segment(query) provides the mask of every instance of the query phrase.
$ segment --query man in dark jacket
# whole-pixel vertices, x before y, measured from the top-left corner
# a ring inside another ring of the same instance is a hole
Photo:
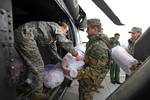
[[[132,55],[133,57],[134,51],[134,46],[136,41],[138,40],[142,33],[142,28],[138,27],[132,27],[132,29],[128,32],[131,34],[131,38],[128,39],[128,53]],[[130,76],[126,74],[126,81]]]

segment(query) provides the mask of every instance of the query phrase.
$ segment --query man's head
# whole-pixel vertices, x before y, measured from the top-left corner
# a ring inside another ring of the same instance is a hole
[[[131,38],[136,39],[138,39],[142,33],[142,29],[139,27],[132,27],[132,29],[128,32],[131,33]]]
[[[119,33],[115,33],[114,36],[115,40],[118,40],[120,38],[120,34]]]
[[[101,25],[100,19],[94,18],[90,19],[88,19],[87,22],[87,31],[86,31],[88,34],[88,36],[96,34],[97,32],[101,32],[101,28],[102,30]]]
[[[59,21],[58,24],[61,26],[65,36],[66,34],[67,36],[67,32],[69,31],[69,26],[68,26],[66,21],[64,19],[63,21]]]

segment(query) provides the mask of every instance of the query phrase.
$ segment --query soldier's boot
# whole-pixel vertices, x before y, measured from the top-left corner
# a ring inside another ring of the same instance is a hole
[[[31,100],[48,100],[48,96],[47,96],[43,94],[34,94],[31,98]]]

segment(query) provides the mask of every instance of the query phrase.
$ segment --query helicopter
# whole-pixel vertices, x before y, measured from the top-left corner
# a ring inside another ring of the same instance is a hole
[[[23,97],[19,95],[16,97],[16,86],[13,82],[13,78],[11,75],[20,67],[16,67],[16,61],[18,62],[22,62],[20,59],[19,55],[15,49],[14,44],[14,33],[13,31],[20,25],[27,22],[32,21],[57,21],[61,19],[67,19],[69,22],[69,29],[70,27],[69,33],[70,33],[68,38],[73,41],[74,46],[78,45],[79,40],[77,37],[78,30],[83,30],[86,26],[86,20],[87,22],[86,14],[82,8],[80,6],[76,0],[27,0],[1,0],[0,3],[0,42],[0,49],[1,52],[0,57],[1,68],[0,73],[1,73],[0,78],[0,98],[3,98],[3,100],[30,100],[27,96],[29,92],[27,92],[27,95],[23,96]],[[105,13],[114,24],[119,25],[123,25],[120,20],[114,13],[104,0],[92,0],[95,4],[97,6]],[[49,100],[61,100],[68,86],[71,82],[71,81],[66,79],[60,86],[52,90],[50,94],[51,95]],[[123,100],[125,99],[113,99],[116,97],[114,96],[120,97],[125,94],[120,95],[119,92],[120,91],[125,88],[126,84],[130,86],[132,86],[129,84],[134,84],[132,78],[132,80],[130,79],[127,83],[122,85],[119,89],[109,96],[108,100]],[[144,91],[145,87],[150,85],[146,84],[143,88],[142,82],[141,85],[140,91]],[[60,49],[60,55],[64,56],[66,53],[64,50]],[[143,70],[141,71],[145,71],[145,70],[149,64],[150,61],[148,60]],[[139,92],[134,95],[130,95],[130,97],[139,97],[137,94],[142,92],[137,91]],[[17,65],[22,66],[22,63],[17,63]],[[147,75],[147,83],[150,79]],[[131,98],[127,98],[126,100],[131,100]],[[47,59],[47,56],[42,57],[46,59]],[[132,77],[134,78],[137,76],[133,75]],[[139,55],[141,51],[136,54]],[[145,32],[149,34],[149,31]],[[141,72],[137,72],[138,75],[139,74]],[[145,94],[140,94],[143,95]]]

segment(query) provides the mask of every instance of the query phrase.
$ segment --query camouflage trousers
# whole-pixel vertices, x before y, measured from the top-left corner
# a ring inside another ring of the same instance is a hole
[[[37,74],[36,72],[35,76],[36,77],[35,82],[33,78],[34,83],[33,81],[32,86],[34,86],[35,92],[35,94],[42,94],[43,93],[43,89],[44,75],[44,66],[38,66],[37,70]],[[29,72],[29,74],[30,74],[30,73]]]
[[[26,24],[22,26],[15,30],[14,39],[15,37],[15,46],[17,50],[23,59],[27,67],[26,66],[27,71],[27,75],[23,77],[26,77],[30,79],[31,79],[32,82],[28,82],[33,86],[33,88],[36,92],[37,93],[41,93],[43,92],[43,88],[44,72],[44,65],[43,60],[40,53],[37,43],[36,39],[35,41],[35,37],[34,33],[36,32],[34,27],[30,27],[33,25],[26,25]]]
[[[78,88],[79,92],[79,100],[93,100],[93,97],[94,93],[99,92],[98,89],[100,87],[97,87],[92,79],[88,78],[83,78],[85,79],[81,79],[77,82],[79,82],[79,90]],[[101,83],[100,81],[99,86]]]
[[[101,86],[101,84],[106,75],[106,74],[108,70],[109,69],[103,69],[105,68],[101,69],[95,68],[97,69],[95,69],[88,67],[87,68],[83,70],[80,70],[79,69],[77,78],[79,81],[78,80],[79,84],[79,100],[93,100],[93,97],[94,93],[99,92],[98,90],[99,88],[103,88],[103,86]]]
[[[33,72],[33,70],[29,70],[27,74],[27,76],[26,83],[27,83],[32,87],[35,92],[35,94],[40,95],[44,94],[43,93],[43,88],[44,74],[44,66],[38,66],[38,68],[36,68],[36,73]]]
[[[120,68],[114,61],[111,65],[110,70],[110,78],[111,82],[115,81],[119,82],[120,80],[120,74],[119,76],[120,72]]]

